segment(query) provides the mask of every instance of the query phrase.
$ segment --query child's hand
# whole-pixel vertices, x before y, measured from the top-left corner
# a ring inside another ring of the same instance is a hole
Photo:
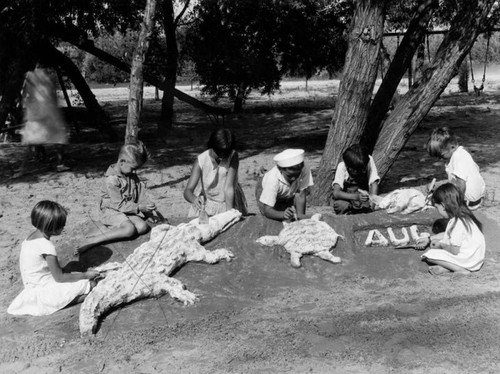
[[[140,204],[139,206],[139,210],[142,212],[151,212],[155,210],[156,209],[156,205],[153,203],[150,203],[146,204]]]
[[[364,193],[362,192],[358,192],[358,201],[365,202],[369,200],[369,194]]]
[[[426,249],[429,245],[431,241],[429,237],[424,237],[418,239],[415,245],[415,249],[418,250],[422,250]]]
[[[296,216],[296,211],[295,207],[288,207],[284,212],[284,220],[292,221],[295,220]]]
[[[91,279],[89,280],[95,279],[101,277],[101,273],[97,271],[93,270],[89,270],[84,273],[87,279]]]
[[[202,210],[203,208],[203,206],[206,202],[205,197],[202,195],[201,195],[197,197],[193,202],[194,207],[198,210]]]

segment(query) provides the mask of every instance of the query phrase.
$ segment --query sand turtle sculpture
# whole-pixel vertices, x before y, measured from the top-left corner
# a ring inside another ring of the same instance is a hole
[[[188,223],[175,226],[164,224],[154,227],[151,232],[150,240],[144,243],[134,250],[122,264],[118,263],[106,264],[95,269],[106,272],[106,276],[88,295],[81,306],[79,320],[79,326],[82,337],[91,335],[96,332],[100,316],[119,306],[142,298],[157,297],[167,293],[172,297],[186,304],[192,304],[198,298],[195,294],[185,289],[184,285],[178,280],[169,276],[174,270],[191,261],[202,262],[212,264],[224,259],[228,261],[234,256],[228,249],[207,250],[200,244],[209,241],[241,219],[241,213],[233,208],[232,210],[210,217],[208,224],[199,224],[198,219],[194,219]]]
[[[283,222],[284,227],[281,231],[278,236],[264,236],[257,239],[257,243],[267,246],[283,245],[291,257],[291,265],[297,268],[301,266],[300,260],[303,255],[313,255],[319,257],[324,260],[334,263],[340,263],[341,259],[330,253],[330,249],[334,247],[341,236],[337,234],[333,228],[325,222],[320,220],[322,214],[315,214],[309,219],[300,220],[289,223]]]

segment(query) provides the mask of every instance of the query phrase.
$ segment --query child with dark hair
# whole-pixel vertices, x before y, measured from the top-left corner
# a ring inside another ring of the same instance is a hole
[[[120,150],[117,163],[110,165],[105,174],[100,204],[101,221],[105,226],[110,227],[109,231],[101,232],[89,238],[84,245],[75,251],[76,256],[91,248],[102,243],[122,240],[131,238],[137,235],[142,235],[149,231],[149,225],[145,222],[149,217],[153,218],[157,207],[147,196],[145,183],[140,181],[135,171],[147,161],[149,156],[146,148],[143,143],[139,142],[122,146]]]
[[[51,314],[71,304],[81,302],[95,284],[95,280],[100,274],[95,271],[78,272],[66,273],[60,267],[55,248],[50,238],[61,234],[66,223],[67,212],[62,206],[55,202],[45,200],[36,204],[31,213],[31,222],[35,229],[21,245],[20,262],[20,268],[24,289],[14,300],[10,305],[7,312],[14,315],[31,315],[38,316]]]
[[[437,188],[432,197],[433,204],[441,215],[449,220],[442,238],[437,236],[431,237],[426,244],[431,248],[422,255],[422,259],[431,264],[429,271],[432,275],[437,275],[450,272],[454,272],[464,274],[468,274],[473,271],[477,271],[482,267],[485,256],[485,240],[482,231],[482,226],[480,222],[471,211],[464,200],[463,195],[455,185],[451,183],[447,183]]]
[[[238,179],[239,159],[238,154],[235,149],[235,138],[232,132],[226,128],[220,128],[211,133],[207,146],[208,149],[199,155],[193,164],[190,177],[184,191],[184,197],[191,205],[190,209],[188,213],[188,217],[193,217],[198,216],[203,209],[211,216],[221,213],[234,208],[238,210],[244,215],[248,214],[246,199]]]
[[[378,195],[379,176],[373,158],[369,155],[365,148],[358,144],[349,147],[343,154],[343,162],[339,163],[332,183],[333,191],[333,206],[336,214],[349,214],[366,213],[372,211],[369,195]]]
[[[485,192],[485,183],[480,173],[479,167],[474,161],[472,157],[459,143],[457,138],[453,132],[446,127],[433,129],[427,144],[427,150],[431,156],[447,160],[447,163],[445,167],[449,182],[455,184],[460,191],[464,194],[466,203],[471,210],[477,209],[481,206]]]

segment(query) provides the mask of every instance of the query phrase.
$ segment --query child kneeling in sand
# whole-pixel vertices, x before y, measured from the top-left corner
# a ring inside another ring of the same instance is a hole
[[[101,274],[91,270],[84,272],[65,273],[60,267],[55,248],[50,240],[51,236],[60,235],[66,223],[67,212],[62,206],[55,202],[45,200],[36,204],[31,213],[31,223],[36,228],[21,245],[20,260],[20,268],[24,289],[9,306],[7,312],[14,315],[29,315],[38,316],[51,314],[69,305],[81,302],[95,285],[95,279]]]
[[[431,264],[429,272],[434,275],[451,272],[464,274],[468,274],[473,271],[477,271],[482,267],[485,256],[485,240],[482,231],[482,226],[480,222],[470,210],[465,201],[463,195],[455,185],[450,183],[447,183],[437,188],[432,197],[432,202],[442,216],[449,219],[443,236],[441,240],[439,236],[435,236],[429,239],[422,239],[427,241],[426,245],[430,244],[431,248],[422,255],[422,259]]]
[[[306,204],[306,189],[314,184],[310,168],[304,164],[304,150],[300,149],[287,149],[274,157],[273,160],[277,163],[274,167],[264,175],[261,182],[258,182],[256,190],[257,203],[262,214],[268,218],[281,221],[305,218]]]
[[[367,213],[373,210],[371,204],[369,195],[378,195],[378,186],[380,178],[378,174],[376,166],[373,159],[361,145],[356,144],[349,147],[343,154],[343,162],[339,163],[332,183],[333,191],[333,206],[336,214],[348,214]]]
[[[470,154],[463,147],[459,145],[457,138],[447,127],[433,129],[427,144],[427,150],[431,156],[443,159],[448,162],[445,167],[449,182],[455,184],[464,196],[468,207],[472,210],[476,210],[481,206],[485,193],[485,183],[480,173],[479,167],[475,162]]]
[[[137,235],[142,235],[149,231],[149,225],[145,222],[149,217],[153,218],[156,207],[147,196],[145,184],[139,180],[136,172],[148,159],[148,152],[141,141],[134,144],[127,144],[121,147],[117,163],[110,165],[105,175],[100,204],[101,217],[100,221],[111,229],[89,238],[85,244],[74,252],[76,256],[93,247],[102,243],[122,240],[131,238]]]

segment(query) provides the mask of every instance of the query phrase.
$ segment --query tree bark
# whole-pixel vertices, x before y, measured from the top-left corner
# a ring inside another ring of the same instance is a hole
[[[125,144],[136,143],[138,140],[138,135],[143,102],[143,87],[144,83],[143,70],[144,59],[149,46],[149,40],[151,36],[154,22],[155,9],[156,5],[156,0],[147,0],[144,16],[137,44],[132,61],[130,84],[130,90],[128,106],[128,111],[125,140]]]
[[[174,15],[173,0],[164,0],[162,9],[163,11],[163,21],[167,50],[167,58],[165,70],[164,93],[163,92],[161,111],[161,120],[158,124],[158,132],[160,136],[165,136],[168,131],[172,128],[174,115],[174,96],[176,81],[176,77],[178,65],[178,49],[176,37],[176,27]]]
[[[63,40],[91,54],[123,71],[130,72],[131,70],[131,66],[123,61],[96,47],[93,42],[87,38],[86,34],[79,29],[73,26],[69,26],[51,25],[56,32],[57,35]],[[206,112],[215,115],[226,115],[231,113],[231,109],[214,107],[192,97],[177,89],[174,89],[174,96],[178,99]],[[163,80],[151,75],[144,74],[144,79],[149,83],[163,90],[166,88]]]
[[[99,104],[95,96],[86,82],[77,66],[73,62],[70,58],[56,48],[51,43],[48,42],[44,43],[42,48],[44,59],[51,64],[60,66],[73,83],[75,87],[81,96],[84,104],[91,114],[94,120],[94,123],[101,133],[106,135],[110,141],[116,141],[118,138],[116,133],[108,122],[106,114]]]
[[[8,115],[10,111],[14,110],[16,104],[16,100],[20,98],[21,92],[23,85],[24,79],[24,75],[27,69],[25,65],[20,59],[16,58],[12,60],[11,66],[14,67],[11,69],[12,73],[9,78],[5,86],[2,88],[0,104],[0,129],[2,129],[5,125]]]
[[[425,70],[421,80],[416,82],[391,113],[385,122],[374,150],[374,157],[381,179],[385,176],[409,138],[456,73],[458,68],[474,43],[493,5],[495,0],[471,0],[460,3],[462,7],[450,24],[450,28],[439,48],[434,59]]]
[[[246,90],[247,90],[247,86],[245,83],[241,83],[238,88],[234,102],[233,109],[233,113],[238,113],[242,112],[243,108],[244,99]]]
[[[467,59],[465,57],[459,69],[458,85],[460,93],[464,93],[468,92],[469,67],[469,65]]]
[[[339,90],[339,94],[318,173],[311,197],[311,203],[318,205],[323,205],[328,203],[331,197],[331,185],[337,165],[344,151],[351,145],[359,142],[365,126],[371,98],[377,74],[380,44],[382,40],[386,1],[377,0],[361,0],[357,2],[354,17],[349,30],[349,45],[345,59],[343,75]]]
[[[432,15],[434,9],[438,4],[439,0],[422,0],[414,17],[410,23],[401,43],[398,48],[386,74],[376,94],[369,111],[367,127],[363,137],[363,142],[371,153],[374,149],[383,121],[391,104],[391,101],[404,74],[408,68],[417,48],[423,41],[427,27]]]
[[[418,47],[416,53],[415,75],[414,79],[417,81],[422,77],[423,71],[425,64],[425,44],[422,42]]]

